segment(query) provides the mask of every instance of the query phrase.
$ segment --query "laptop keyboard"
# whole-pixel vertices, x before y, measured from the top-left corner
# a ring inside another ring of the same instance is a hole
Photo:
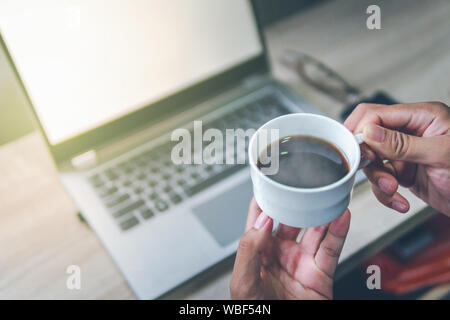
[[[163,144],[152,148],[92,175],[88,179],[90,183],[111,213],[111,216],[115,219],[122,230],[128,230],[143,222],[167,211],[170,207],[182,203],[185,199],[193,196],[246,166],[241,164],[209,164],[176,165],[172,162],[170,156],[172,148],[177,142],[168,141]],[[225,129],[241,128],[245,130],[251,128],[256,129],[269,120],[289,112],[274,96],[268,95],[222,116],[210,122],[203,123],[203,133],[209,128],[215,128],[221,130],[225,141]],[[248,161],[248,139],[246,139],[245,154],[247,164]]]

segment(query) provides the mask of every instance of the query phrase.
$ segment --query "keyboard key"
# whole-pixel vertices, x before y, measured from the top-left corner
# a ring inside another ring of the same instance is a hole
[[[126,214],[127,213],[137,209],[145,204],[145,203],[142,199],[139,200],[128,205],[122,208],[114,213],[113,214],[114,217],[117,218]]]
[[[181,202],[182,202],[182,198],[179,194],[175,193],[171,193],[169,196],[170,201],[175,204],[177,204]]]
[[[114,186],[110,188],[103,188],[99,193],[100,197],[105,197],[111,195],[119,190],[118,189],[116,186]]]
[[[152,192],[149,196],[150,201],[151,200],[155,200],[159,198],[158,194],[156,192]]]
[[[133,172],[134,170],[132,166],[128,165],[127,165],[123,167],[123,171],[127,174],[129,174]]]
[[[139,220],[135,217],[134,216],[130,218],[121,222],[120,225],[121,229],[125,231],[139,224]]]
[[[132,185],[132,182],[130,180],[126,180],[121,184],[125,187],[128,187]]]
[[[139,180],[144,180],[146,178],[146,174],[144,173],[142,173],[138,175],[137,178]]]
[[[200,178],[200,175],[198,173],[194,172],[189,175],[194,179],[196,180]]]
[[[162,176],[163,179],[165,180],[169,180],[171,177],[171,175],[167,173],[164,173]]]
[[[145,208],[141,210],[141,215],[144,219],[148,219],[154,216],[154,211],[149,208]]]
[[[245,167],[244,165],[234,165],[227,167],[223,164],[223,170],[216,175],[210,177],[197,184],[190,187],[185,188],[185,193],[190,197],[205,189],[219,181],[223,179],[236,172]]]
[[[160,169],[159,167],[154,167],[150,168],[150,171],[153,173],[157,173],[161,170]]]
[[[155,180],[150,180],[148,183],[148,184],[150,187],[154,187],[159,183]]]
[[[178,185],[181,186],[185,185],[186,183],[187,182],[183,179],[178,179],[177,182]]]
[[[117,205],[129,199],[130,197],[130,195],[128,194],[122,194],[107,201],[106,204],[108,207],[112,207]]]
[[[98,181],[92,182],[91,181],[91,185],[95,188],[99,188],[103,186],[104,186],[105,183],[103,181],[99,180]]]
[[[103,180],[100,176],[101,175],[96,174],[88,178],[89,183],[95,188],[99,188],[103,186],[104,185],[104,181]]]
[[[169,159],[170,160],[165,160],[163,163],[163,165],[167,167],[171,167],[173,164],[173,162]]]
[[[161,212],[166,210],[167,208],[168,210],[168,204],[162,200],[158,200],[155,202],[155,206],[159,212],[160,210]]]
[[[175,167],[175,171],[179,173],[183,172],[185,171],[185,167],[182,165],[178,165]]]
[[[163,187],[163,191],[166,193],[170,193],[168,192],[172,191],[172,187],[170,185],[166,185]]]
[[[110,169],[105,170],[104,173],[106,177],[110,180],[116,180],[118,177],[117,173],[114,170],[110,168]]]
[[[140,194],[145,190],[141,187],[136,187],[134,190],[134,191],[136,194]]]
[[[139,158],[136,162],[136,164],[137,166],[143,168],[141,167],[146,167],[148,164],[147,160],[142,158]]]
[[[91,184],[95,184],[98,183],[102,181],[101,177],[97,174],[94,175],[89,177],[88,180]]]

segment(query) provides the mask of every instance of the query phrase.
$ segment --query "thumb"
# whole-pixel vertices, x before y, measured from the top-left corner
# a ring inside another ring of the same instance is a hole
[[[449,141],[448,136],[420,137],[406,134],[399,131],[387,129],[374,124],[369,124],[364,127],[363,133],[364,141],[378,154],[384,159],[405,161],[426,164],[435,164],[439,163],[446,158],[444,143],[448,145]]]
[[[232,291],[243,293],[243,291],[248,293],[256,289],[260,279],[261,253],[267,245],[271,236],[273,223],[272,219],[262,212],[256,221],[254,227],[245,233],[240,240],[233,272],[233,276],[231,284]]]

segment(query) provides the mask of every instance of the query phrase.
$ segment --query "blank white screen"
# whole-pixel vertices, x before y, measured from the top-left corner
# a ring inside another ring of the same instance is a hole
[[[246,0],[31,0],[0,0],[0,28],[5,41],[50,142],[55,144],[126,114],[258,55],[262,50],[250,4]]]

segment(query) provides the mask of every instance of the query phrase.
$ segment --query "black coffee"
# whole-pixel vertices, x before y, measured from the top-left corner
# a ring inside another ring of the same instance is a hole
[[[282,184],[294,187],[305,188],[314,188],[328,185],[339,180],[349,172],[349,166],[345,157],[339,150],[328,142],[324,140],[314,137],[302,135],[282,137],[279,141],[279,169],[277,173],[273,175],[267,175],[272,179]],[[257,164],[259,169],[266,167],[261,162],[262,153],[258,159]],[[269,145],[266,151],[269,156],[271,153],[272,145]]]

